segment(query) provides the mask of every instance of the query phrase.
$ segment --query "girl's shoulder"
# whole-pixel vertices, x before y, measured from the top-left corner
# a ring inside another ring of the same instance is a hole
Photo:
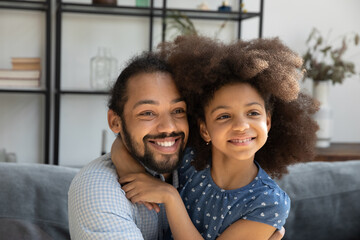
[[[246,208],[247,212],[243,218],[246,219],[266,223],[275,227],[279,229],[284,225],[287,218],[290,210],[290,206],[291,202],[289,196],[278,186],[274,180],[270,178],[268,174],[259,166],[259,172],[252,185],[253,189],[249,189],[249,193],[248,197],[249,201],[248,200],[246,204]]]

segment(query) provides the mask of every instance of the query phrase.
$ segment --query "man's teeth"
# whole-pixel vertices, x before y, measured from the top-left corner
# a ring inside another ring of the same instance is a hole
[[[239,139],[232,140],[233,142],[238,143],[244,143],[248,142],[252,140],[252,138],[248,138],[248,139],[239,140]]]
[[[175,141],[167,141],[163,142],[154,142],[158,145],[164,147],[170,147],[174,145],[175,143]]]

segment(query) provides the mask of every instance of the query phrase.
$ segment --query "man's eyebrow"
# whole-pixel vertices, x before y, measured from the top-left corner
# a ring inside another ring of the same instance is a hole
[[[134,104],[133,109],[134,109],[139,106],[142,105],[148,105],[146,104],[155,105],[159,105],[159,102],[152,100],[142,100],[138,101],[138,102]]]
[[[175,99],[170,102],[174,104],[175,103],[176,103],[184,101],[185,103],[185,99],[181,97],[176,99]]]

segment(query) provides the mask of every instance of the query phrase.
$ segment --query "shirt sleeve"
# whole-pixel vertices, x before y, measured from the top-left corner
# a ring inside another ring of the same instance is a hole
[[[270,189],[270,190],[262,193],[258,196],[256,198],[249,206],[249,210],[246,215],[241,218],[245,219],[250,220],[267,224],[272,226],[280,230],[285,223],[289,213],[290,209],[290,199],[286,193],[280,189]]]
[[[82,174],[74,178],[69,190],[68,200],[69,222],[71,239],[125,239],[144,240],[140,230],[136,225],[133,212],[134,210],[132,205],[126,198],[124,192],[120,187],[119,183],[112,177],[102,172],[93,172]]]

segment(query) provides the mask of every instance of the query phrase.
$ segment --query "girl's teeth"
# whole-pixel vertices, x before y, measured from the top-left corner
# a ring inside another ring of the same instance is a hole
[[[241,140],[234,140],[234,142],[239,143],[243,143],[251,141],[251,138],[247,139]]]
[[[157,145],[164,147],[170,147],[174,145],[175,143],[175,141],[168,141],[164,142],[156,142]]]

